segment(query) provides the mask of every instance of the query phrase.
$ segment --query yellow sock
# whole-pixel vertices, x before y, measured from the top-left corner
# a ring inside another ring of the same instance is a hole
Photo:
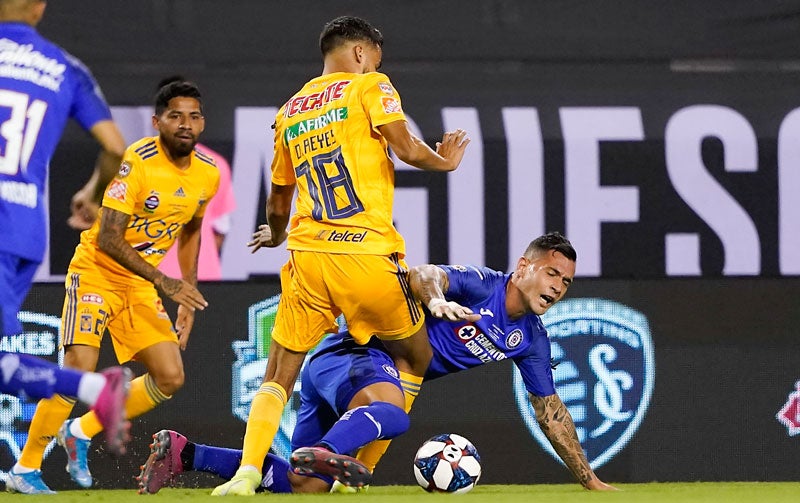
[[[391,440],[375,440],[360,449],[356,457],[372,472],[373,472],[378,462],[386,452],[390,444]],[[412,405],[420,390],[423,378],[400,371],[399,375],[405,398],[405,412],[410,412]]]
[[[171,398],[171,396],[166,395],[158,389],[153,378],[148,374],[144,374],[131,381],[129,395],[126,404],[126,417],[130,419],[143,414],[153,409],[161,403]],[[99,421],[96,415],[93,411],[89,411],[79,419],[81,428],[85,434],[91,438],[103,430],[102,426]]]
[[[420,377],[400,371],[399,372],[399,376],[405,399],[405,411],[409,414],[414,401],[419,393],[424,378]]]
[[[360,461],[368,468],[370,472],[373,472],[378,462],[386,452],[392,440],[374,440],[360,449],[356,457]]]
[[[244,439],[241,466],[250,465],[254,466],[260,471],[263,466],[263,462],[273,441],[278,429],[283,410],[287,402],[287,395],[282,386],[274,382],[263,383],[252,400]]]
[[[27,468],[40,469],[45,449],[48,444],[56,435],[63,422],[67,420],[75,403],[75,400],[57,394],[48,399],[39,400],[28,433],[28,437],[19,459],[19,464]]]

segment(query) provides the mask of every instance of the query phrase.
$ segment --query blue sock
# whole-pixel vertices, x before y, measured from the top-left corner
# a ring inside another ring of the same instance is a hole
[[[239,467],[242,456],[242,450],[231,449],[200,444],[195,444],[195,451],[193,465],[193,470],[208,472],[219,476],[228,480],[232,478]]]
[[[342,454],[350,454],[359,448],[376,439],[391,439],[405,432],[409,427],[410,422],[408,416],[403,409],[386,402],[373,402],[371,405],[360,407],[347,411],[332,427],[319,443],[334,452]]]
[[[60,369],[56,364],[31,355],[15,353],[0,352],[0,372],[3,376],[0,380],[0,391],[11,395],[24,396],[36,399],[49,398],[56,392],[73,397],[77,395],[78,386],[82,373],[74,370]]]
[[[291,493],[292,489],[288,474],[290,467],[289,462],[269,452],[265,460],[262,472],[264,476],[264,480],[262,484],[266,489],[273,493]]]

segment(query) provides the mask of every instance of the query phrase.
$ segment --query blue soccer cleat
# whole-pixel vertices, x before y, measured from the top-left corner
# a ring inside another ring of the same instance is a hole
[[[6,481],[6,491],[14,493],[29,494],[56,494],[56,492],[51,490],[43,481],[41,477],[42,473],[41,470],[37,470],[24,473],[15,473],[11,470]]]
[[[70,431],[70,425],[76,419],[72,419],[63,423],[57,434],[57,443],[64,448],[67,454],[67,462],[66,469],[73,481],[83,488],[88,488],[92,486],[92,477],[88,467],[87,455],[90,441],[81,439],[73,435]]]

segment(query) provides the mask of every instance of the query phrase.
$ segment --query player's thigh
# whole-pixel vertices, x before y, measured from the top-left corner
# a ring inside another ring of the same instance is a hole
[[[340,255],[328,254],[325,258],[326,276],[331,298],[344,315],[350,332],[358,343],[365,344],[373,334],[387,340],[401,339],[409,337],[419,329],[424,321],[423,313],[420,303],[414,298],[409,284],[406,263],[395,254],[391,256],[369,255]]]
[[[309,380],[315,391],[327,404],[341,415],[355,406],[368,405],[374,401],[385,401],[403,407],[404,401],[398,373],[389,355],[382,351],[368,347],[357,347],[347,354],[329,353],[311,359],[304,374],[309,376]]]
[[[116,288],[110,289],[103,283],[102,279],[76,273],[72,273],[67,276],[65,283],[65,297],[62,313],[61,347],[66,347],[74,345],[88,346],[99,350],[106,327],[110,321],[124,309],[124,299]]]
[[[313,390],[313,385],[304,381],[302,385],[300,407],[297,414],[297,422],[291,438],[291,450],[316,445],[335,423],[339,419],[339,415],[330,407],[328,403]]]
[[[286,349],[297,352],[307,352],[319,343],[324,334],[334,332],[338,329],[335,319],[339,313],[331,302],[324,276],[324,271],[318,253],[292,251],[288,262],[282,267],[280,275],[281,283],[281,292],[272,335],[272,340],[278,343]]]
[[[30,288],[39,263],[24,259],[12,254],[0,251],[0,336],[7,335],[13,335],[21,332],[22,328],[17,316],[19,311]]]
[[[125,305],[123,310],[109,322],[108,326],[118,361],[122,363],[132,360],[141,350],[162,342],[178,343],[178,338],[168,314],[164,308],[162,302],[155,289],[150,285],[128,289],[125,294]]]

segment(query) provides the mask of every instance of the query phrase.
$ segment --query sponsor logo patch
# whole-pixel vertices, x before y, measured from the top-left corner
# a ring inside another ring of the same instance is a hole
[[[387,97],[383,97],[381,100],[384,112],[388,114],[402,112],[401,106],[399,101],[393,98]]]
[[[125,202],[127,189],[127,183],[119,180],[113,180],[107,189],[106,196],[110,198],[121,202]]]
[[[104,301],[103,297],[98,294],[90,293],[81,295],[81,302],[102,305]]]
[[[151,192],[151,194],[145,199],[144,204],[144,209],[151,212],[155,210],[159,205],[161,203],[157,192]]]

